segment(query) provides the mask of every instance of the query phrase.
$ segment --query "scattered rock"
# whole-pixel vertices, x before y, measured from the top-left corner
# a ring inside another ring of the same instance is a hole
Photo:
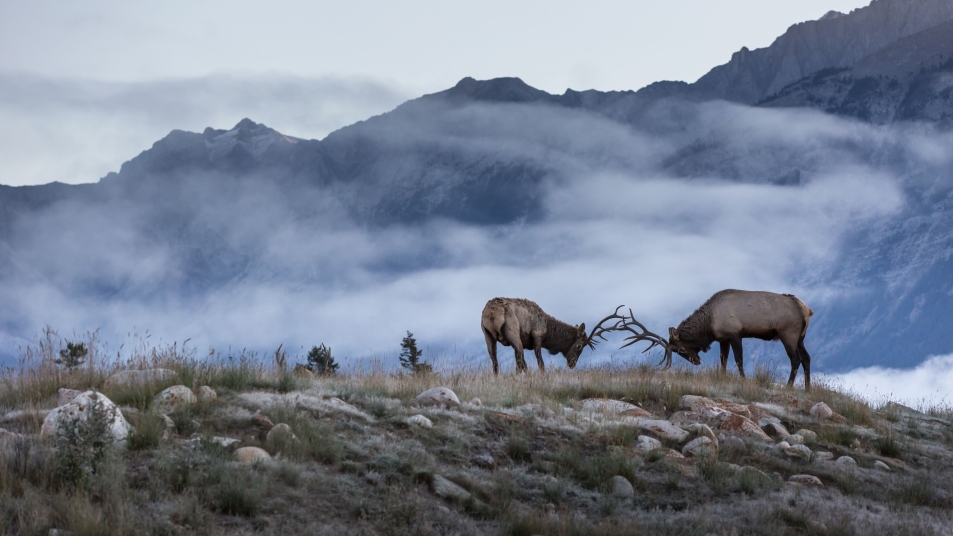
[[[887,464],[882,461],[878,460],[877,460],[873,463],[873,467],[880,470],[885,471],[891,471],[891,469]]]
[[[183,385],[176,385],[165,389],[154,398],[150,407],[160,414],[168,414],[173,412],[177,409],[195,403],[197,400],[195,394],[187,387]]]
[[[792,475],[788,480],[788,482],[808,486],[819,487],[823,487],[823,484],[819,478],[812,475],[801,474],[797,475]]]
[[[664,458],[669,460],[678,461],[684,460],[686,457],[679,452],[675,450],[671,449],[666,449],[666,452]]]
[[[785,441],[780,441],[780,442],[774,445],[773,448],[774,449],[778,451],[783,452],[790,447],[791,447],[791,445]]]
[[[488,469],[492,469],[495,465],[495,459],[488,455],[476,455],[471,458],[471,463],[480,467]]]
[[[460,402],[456,394],[451,390],[445,387],[436,387],[423,392],[416,397],[416,402],[423,405],[438,405],[446,407],[460,407]]]
[[[311,381],[315,379],[314,373],[305,366],[301,364],[297,364],[292,371],[292,376],[296,378],[308,381]]]
[[[407,424],[427,429],[431,429],[433,425],[432,421],[428,418],[420,414],[416,414],[407,418],[405,421]]]
[[[679,409],[683,409],[693,411],[698,411],[703,408],[718,408],[717,404],[712,400],[706,397],[693,395],[685,395],[680,398],[678,405]]]
[[[750,420],[756,423],[760,427],[764,427],[771,423],[780,425],[781,423],[779,418],[769,413],[759,406],[753,405],[749,405],[748,408],[751,415]]]
[[[128,387],[166,382],[170,382],[175,379],[176,374],[174,371],[162,368],[153,368],[155,369],[133,370],[129,370],[118,372],[107,378],[103,385],[104,390],[114,387]]]
[[[856,467],[856,461],[852,457],[848,456],[842,456],[837,458],[834,463],[839,467],[843,469],[852,469]]]
[[[440,475],[433,475],[432,488],[435,495],[442,498],[460,502],[466,501],[471,497],[470,493],[460,486]]]
[[[768,435],[783,438],[787,437],[791,435],[787,429],[780,423],[769,422],[762,426],[762,428]]]
[[[820,462],[824,462],[832,460],[834,455],[832,453],[825,451],[816,451],[814,454],[814,460]]]
[[[719,440],[710,427],[705,424],[697,423],[687,429],[694,432],[700,437],[702,436],[707,437],[710,439],[713,446],[716,450],[719,448]]]
[[[713,444],[710,438],[705,436],[700,436],[687,443],[682,449],[682,454],[687,457],[695,457],[717,453],[717,446]]]
[[[813,431],[805,429],[801,429],[794,434],[803,437],[805,443],[809,444],[816,443],[818,439],[817,433]]]
[[[642,409],[633,404],[617,400],[607,399],[586,399],[581,402],[581,410],[592,413],[599,412],[609,414],[622,414],[623,412],[640,409]]]
[[[811,407],[809,412],[811,416],[821,420],[831,419],[834,414],[833,410],[823,402],[820,402]]]
[[[284,423],[278,423],[269,431],[266,437],[266,444],[273,447],[279,447],[293,441],[297,441],[297,438],[288,424]]]
[[[636,424],[641,429],[649,432],[663,439],[675,441],[681,443],[689,437],[689,433],[666,420],[639,420]]]
[[[473,397],[468,403],[469,405],[477,407],[481,407],[483,404],[481,399],[477,397]]]
[[[654,415],[648,411],[640,407],[635,407],[635,408],[624,411],[619,415],[626,417],[641,418],[654,418]]]
[[[809,448],[803,445],[798,444],[787,447],[784,451],[785,455],[791,458],[808,461],[811,459],[813,453]]]
[[[750,418],[750,411],[747,406],[722,399],[719,399],[714,402],[720,409],[742,416],[746,418]]]
[[[195,392],[195,395],[198,401],[204,402],[208,402],[217,399],[217,394],[214,389],[209,386],[199,386]]]
[[[45,439],[54,439],[60,427],[66,422],[79,421],[85,421],[88,417],[91,405],[98,403],[103,411],[109,415],[109,431],[121,447],[126,439],[132,428],[114,403],[103,394],[92,391],[86,391],[77,396],[70,402],[54,409],[47,415],[43,422],[40,435]]]
[[[747,451],[747,447],[742,439],[735,436],[727,436],[722,444],[722,449],[727,452],[746,453]]]
[[[804,437],[800,435],[794,434],[796,435],[790,435],[782,437],[782,440],[787,442],[792,445],[803,445],[805,441]]]
[[[74,400],[78,396],[83,393],[81,391],[72,389],[60,388],[57,395],[57,406],[62,406]]]
[[[654,438],[644,435],[640,435],[636,444],[634,447],[637,451],[644,453],[650,452],[650,451],[662,448],[662,443],[658,440]]]
[[[631,483],[624,476],[616,475],[609,480],[609,489],[611,495],[619,497],[630,497],[634,496],[634,489]]]
[[[239,448],[233,454],[235,461],[242,463],[248,463],[267,462],[272,459],[268,452],[258,447],[248,446]]]
[[[766,442],[770,442],[771,438],[756,424],[751,420],[732,413],[721,425],[721,430],[727,434],[751,438]]]

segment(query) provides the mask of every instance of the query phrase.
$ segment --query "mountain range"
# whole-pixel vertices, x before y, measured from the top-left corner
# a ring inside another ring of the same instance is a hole
[[[8,306],[0,315],[1,342],[9,354],[44,323],[89,326],[88,310],[118,333],[122,319],[147,319],[153,310],[174,319],[186,310],[229,319],[241,307],[235,296],[251,289],[276,289],[332,302],[374,284],[395,285],[415,275],[498,264],[514,269],[536,263],[548,266],[592,256],[587,242],[566,227],[586,228],[595,221],[620,232],[620,248],[662,250],[690,239],[716,236],[729,250],[706,258],[737,255],[741,283],[780,281],[815,301],[811,340],[819,368],[836,371],[865,365],[910,366],[931,355],[953,352],[953,151],[953,2],[938,0],[875,0],[868,7],[795,25],[766,49],[742,50],[694,83],[659,82],[636,91],[573,91],[554,96],[514,78],[462,80],[452,88],[404,103],[392,111],[345,127],[320,140],[299,140],[245,118],[229,130],[174,131],[94,184],[0,187],[0,294]],[[708,296],[693,294],[645,316],[674,323]],[[695,268],[698,281],[732,283],[713,264]],[[792,223],[772,223],[786,208],[797,199],[818,212],[790,213]],[[718,203],[725,230],[699,216]],[[750,219],[743,226],[728,219],[739,213]],[[195,330],[205,325],[193,318],[184,324]],[[623,184],[618,197],[604,185]],[[687,285],[671,280],[666,288],[679,289]],[[599,193],[591,207],[582,198]],[[185,329],[170,319],[158,324]],[[625,206],[600,211],[617,200]]]

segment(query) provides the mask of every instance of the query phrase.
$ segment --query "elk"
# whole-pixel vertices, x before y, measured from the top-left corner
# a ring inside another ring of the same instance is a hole
[[[712,343],[717,341],[720,345],[720,357],[722,369],[726,371],[729,347],[732,351],[740,374],[744,378],[742,338],[756,338],[769,341],[780,340],[791,362],[792,368],[787,385],[793,385],[799,365],[804,368],[805,390],[810,390],[810,357],[804,345],[804,339],[813,311],[802,301],[793,295],[767,292],[727,289],[716,293],[675,328],[669,328],[668,342],[651,332],[637,333],[625,340],[632,340],[622,348],[643,340],[652,342],[645,352],[657,345],[665,349],[663,360],[666,369],[671,366],[672,351],[695,365],[700,365],[699,352],[709,351]]]
[[[498,343],[513,347],[518,373],[526,372],[527,366],[524,357],[524,349],[533,348],[540,371],[545,371],[541,350],[546,349],[552,355],[559,353],[563,354],[570,369],[574,368],[583,349],[587,346],[594,349],[599,339],[605,340],[604,333],[619,329],[625,324],[626,318],[618,314],[620,305],[613,315],[609,315],[593,328],[592,333],[586,334],[585,323],[575,326],[562,322],[547,314],[534,302],[526,299],[502,298],[495,298],[488,301],[482,313],[481,325],[495,374],[499,374],[499,366],[496,351]],[[617,322],[605,329],[603,324],[611,319]]]

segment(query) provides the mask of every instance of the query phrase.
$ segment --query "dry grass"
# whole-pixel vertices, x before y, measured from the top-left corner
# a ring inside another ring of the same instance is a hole
[[[94,334],[85,340],[91,351],[86,364],[70,373],[52,364],[58,338],[51,331],[40,347],[29,349],[20,367],[0,377],[0,405],[7,429],[28,435],[0,441],[0,534],[46,534],[52,527],[80,534],[139,534],[145,526],[154,534],[257,533],[372,534],[850,534],[877,533],[940,534],[951,524],[953,426],[941,425],[953,415],[948,408],[930,408],[928,422],[875,409],[859,396],[818,381],[810,395],[780,386],[776,372],[759,367],[748,380],[713,369],[661,371],[645,366],[495,376],[483,370],[438,366],[436,374],[398,375],[376,363],[306,383],[248,354],[199,356],[176,346],[138,349],[128,359],[108,361],[98,351]],[[584,417],[580,400],[604,397],[638,404],[664,420],[677,410],[680,397],[690,394],[750,403],[763,401],[776,392],[823,401],[847,419],[846,425],[817,422],[803,414],[782,417],[786,427],[814,429],[820,440],[810,448],[855,457],[859,466],[855,472],[839,471],[831,463],[793,462],[749,441],[747,451],[682,461],[670,459],[664,449],[642,455],[632,449],[640,432],[606,417]],[[173,369],[173,381],[104,392],[119,404],[136,429],[125,451],[109,458],[81,487],[65,488],[57,481],[57,451],[37,438],[43,410],[54,407],[57,388],[101,389],[108,375],[122,368]],[[173,437],[165,440],[165,419],[147,410],[153,396],[168,384],[213,385],[220,398],[172,413]],[[479,397],[484,405],[454,410],[415,407],[414,396],[437,385],[452,388],[463,402]],[[232,463],[229,451],[212,441],[215,436],[239,438],[242,445],[266,447],[277,461],[249,467]],[[266,441],[251,419],[257,412],[290,426],[296,437]],[[431,487],[438,473],[470,492],[469,500],[448,501],[434,496]],[[606,483],[614,475],[624,476],[635,488],[635,497],[612,497]],[[782,482],[797,473],[814,474],[825,483],[824,489],[797,488]],[[905,468],[888,474],[872,468],[875,460],[901,458]],[[433,422],[432,430],[407,425],[406,418],[420,412]],[[734,464],[758,467],[764,474],[733,469]],[[472,462],[477,456],[494,461],[490,467]]]

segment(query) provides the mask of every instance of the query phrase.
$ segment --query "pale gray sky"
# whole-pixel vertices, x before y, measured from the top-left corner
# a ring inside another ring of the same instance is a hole
[[[693,81],[743,47],[765,47],[796,22],[817,19],[831,9],[846,12],[867,4],[868,0],[744,0],[590,1],[586,2],[486,0],[480,2],[359,0],[340,2],[276,0],[270,2],[170,0],[153,3],[86,0],[82,2],[0,0],[0,160],[0,185],[95,182],[174,129],[201,131],[206,127],[229,128],[246,116],[293,136],[320,139],[335,129],[389,110],[407,99],[448,88],[467,75],[479,79],[516,75],[535,87],[559,94],[566,89],[628,90],[663,79]]]

